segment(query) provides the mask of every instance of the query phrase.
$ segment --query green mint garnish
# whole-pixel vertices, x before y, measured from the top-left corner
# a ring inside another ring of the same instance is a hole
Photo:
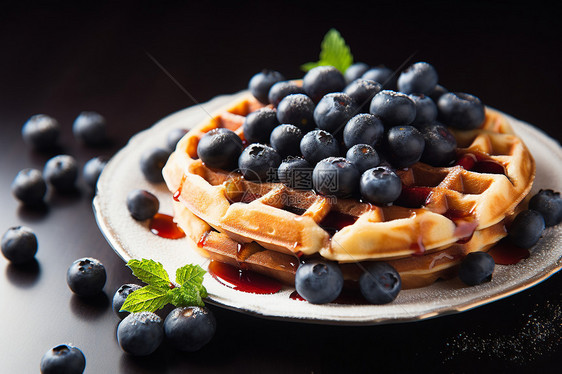
[[[170,303],[176,307],[195,306],[204,306],[203,298],[207,297],[207,292],[205,288],[202,284],[205,271],[200,266],[188,264],[176,270],[176,284],[171,282],[167,273],[162,264],[153,260],[146,259],[138,260],[133,259],[126,264],[133,272],[133,274],[148,285],[129,294],[120,311],[127,311],[132,313],[144,311],[153,312],[158,310]]]
[[[311,62],[301,65],[301,69],[306,72],[315,67],[329,65],[333,66],[343,73],[344,73],[353,62],[353,57],[349,47],[339,32],[332,28],[326,34],[321,44],[321,51],[319,57],[319,61],[315,62]]]

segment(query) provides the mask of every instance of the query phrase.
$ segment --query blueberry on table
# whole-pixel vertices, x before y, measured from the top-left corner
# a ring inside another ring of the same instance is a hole
[[[124,284],[116,291],[113,297],[112,302],[112,308],[114,312],[121,319],[123,319],[131,313],[124,311],[120,311],[129,294],[143,287],[136,284]]]
[[[348,84],[355,80],[359,78],[370,68],[368,64],[361,62],[357,62],[355,63],[354,63],[345,70],[344,77],[347,84]]]
[[[277,107],[282,99],[291,94],[305,94],[304,89],[293,82],[289,81],[276,82],[270,89],[268,96],[269,103],[276,107]]]
[[[416,126],[430,123],[434,122],[437,118],[437,106],[433,100],[428,96],[417,94],[410,94],[409,97],[414,101],[416,108],[416,115],[414,120],[411,125]]]
[[[340,152],[339,145],[337,141],[331,133],[319,129],[308,132],[304,135],[300,143],[300,148],[302,156],[312,165],[314,165],[324,158],[339,156]]]
[[[149,219],[153,217],[158,212],[159,206],[159,201],[157,197],[153,194],[145,190],[140,189],[136,189],[129,192],[127,196],[126,204],[129,211],[132,217],[136,220],[141,221]]]
[[[416,106],[413,100],[403,93],[389,90],[383,90],[376,94],[373,98],[370,105],[370,113],[377,116],[381,119],[385,126],[402,126],[411,124],[414,120],[416,115]]]
[[[151,312],[139,312],[137,313],[131,313],[120,322],[117,329],[117,340],[123,351],[134,356],[145,356],[151,354],[159,347],[163,340],[164,334],[161,317]]]
[[[154,183],[158,183],[163,182],[162,170],[168,159],[171,153],[166,149],[156,147],[147,150],[142,153],[140,161],[140,167],[142,172],[144,176],[149,182]]]
[[[391,159],[390,160],[393,166],[400,168],[408,167],[420,160],[425,146],[425,140],[421,133],[414,126],[397,126],[390,128],[387,134],[386,143]]]
[[[60,126],[57,120],[50,116],[43,114],[37,114],[29,118],[22,128],[22,136],[25,143],[37,150],[42,151],[54,148],[57,145],[60,133]]]
[[[68,269],[66,279],[69,287],[76,295],[83,297],[93,296],[101,293],[106,281],[106,273],[104,265],[96,259],[92,258],[82,258],[73,262]]]
[[[315,105],[311,98],[303,94],[290,94],[282,99],[278,105],[277,110],[277,117],[280,124],[291,124],[296,126],[304,132],[309,131],[314,128],[314,115]]]
[[[271,133],[279,124],[276,111],[269,108],[261,108],[253,112],[252,112],[247,115],[243,124],[243,130],[245,139],[250,143],[266,143],[269,141]]]
[[[79,374],[83,373],[86,365],[86,360],[82,351],[78,348],[65,344],[61,344],[51,349],[44,354],[41,360],[40,369],[41,374]]]
[[[346,87],[343,92],[348,95],[354,100],[356,104],[358,109],[362,112],[369,112],[370,104],[372,99],[376,94],[382,90],[382,85],[376,81],[363,79],[357,79],[349,83]]]
[[[437,84],[438,80],[438,75],[436,70],[431,64],[424,62],[418,62],[413,64],[406,69],[399,75],[397,83],[399,91],[408,94],[414,93],[427,95],[431,93]]]
[[[458,275],[462,282],[470,286],[478,285],[491,280],[495,265],[494,260],[491,255],[485,252],[478,251],[469,253],[463,260],[460,265]]]
[[[180,307],[173,310],[169,313],[164,322],[164,333],[167,340],[171,343],[173,347],[181,351],[192,352],[199,350],[209,342],[215,334],[216,328],[216,321],[212,312],[208,309],[204,307],[190,306],[192,307]]]
[[[259,101],[264,104],[268,104],[269,102],[268,95],[271,88],[275,83],[286,80],[285,77],[279,72],[273,70],[265,69],[256,74],[250,79],[248,88],[253,96]]]
[[[323,195],[331,195],[339,197],[349,197],[353,195],[358,191],[360,174],[354,164],[342,157],[329,157],[317,163],[313,171],[312,177],[314,189],[319,193]]]
[[[362,79],[371,80],[380,83],[383,87],[385,89],[391,90],[395,90],[396,88],[397,79],[394,71],[387,67],[383,66],[378,66],[370,69],[365,72],[361,77]]]
[[[331,93],[324,95],[317,105],[314,111],[314,120],[318,128],[334,134],[341,132],[345,125],[356,113],[356,106],[355,102],[351,97],[344,93]]]
[[[316,304],[323,304],[331,302],[337,298],[341,292],[344,282],[342,273],[339,267],[335,264],[331,262],[319,261],[311,261],[301,264],[297,269],[295,277],[295,287],[298,294],[311,303]]]
[[[176,128],[169,131],[166,138],[166,145],[169,151],[172,152],[175,150],[176,146],[179,141],[188,131],[187,129],[180,128]]]
[[[508,238],[513,244],[521,248],[529,248],[535,245],[540,238],[545,228],[545,221],[541,213],[534,210],[524,210],[517,215],[511,224],[508,229]]]
[[[347,148],[350,148],[358,144],[367,144],[373,147],[377,144],[382,137],[384,132],[384,126],[381,120],[377,117],[371,114],[361,113],[351,118],[344,127],[343,136],[344,143]]]
[[[58,155],[48,160],[44,166],[43,175],[46,182],[55,188],[58,192],[67,192],[75,189],[75,185],[78,175],[78,164],[74,157],[67,155]]]
[[[423,125],[418,128],[423,137],[425,144],[421,159],[421,161],[430,165],[438,167],[441,166],[447,166],[454,162],[456,158],[457,143],[455,137],[448,129],[448,128],[438,122],[435,121],[430,124]]]
[[[397,296],[401,289],[401,278],[398,272],[390,264],[383,262],[373,262],[366,265],[363,273],[359,279],[359,286],[362,294],[368,302],[378,305],[392,302]]]
[[[73,128],[72,128],[75,138],[89,146],[96,146],[103,145],[107,140],[106,127],[107,127],[105,118],[99,113],[91,111],[83,111],[78,115],[73,124]]]
[[[100,175],[107,163],[105,159],[101,157],[94,157],[86,162],[83,168],[83,178],[87,185],[94,189],[96,188],[96,185]]]
[[[313,168],[308,161],[301,157],[289,157],[283,160],[278,169],[278,177],[280,182],[291,188],[298,189],[313,189],[312,176]]]
[[[358,170],[360,174],[361,174],[367,170],[375,167],[380,164],[380,158],[378,154],[375,149],[371,146],[366,144],[357,144],[352,147],[347,151],[346,155],[346,159],[352,163]]]
[[[266,182],[274,182],[277,178],[277,170],[282,160],[280,155],[271,147],[264,144],[254,143],[249,146],[243,151],[238,160],[239,170],[246,179],[263,183]]]
[[[476,97],[467,93],[451,92],[442,94],[437,102],[438,110],[438,117],[445,125],[463,130],[469,130],[479,128],[482,124],[485,118],[485,111],[484,106],[480,100]]]
[[[386,166],[379,166],[366,171],[361,175],[360,184],[360,190],[362,198],[371,203],[379,205],[385,205],[393,202],[400,196],[402,189],[402,183],[399,177],[393,170]]]
[[[345,88],[346,84],[345,78],[339,70],[332,66],[318,66],[307,72],[303,78],[303,87],[308,96],[316,103],[320,101],[322,97],[329,93],[340,92]]]
[[[13,264],[23,264],[32,261],[37,251],[38,245],[37,237],[29,227],[23,226],[16,226],[8,229],[1,238],[1,250],[3,255]]]
[[[273,129],[269,141],[272,147],[279,153],[281,157],[298,156],[301,154],[300,149],[300,142],[303,137],[302,131],[296,126],[288,124],[282,124]]]
[[[226,170],[232,170],[236,168],[238,159],[244,147],[242,141],[238,135],[231,130],[223,128],[217,128],[208,132],[202,136],[198,144],[197,151],[198,156],[208,167]]]
[[[546,227],[554,226],[562,222],[562,199],[559,192],[555,192],[549,189],[545,190],[541,190],[533,196],[529,202],[529,208],[538,212],[544,217]]]
[[[31,168],[27,168],[20,171],[16,176],[11,185],[12,194],[21,202],[25,205],[30,206],[34,206],[42,204],[44,202],[44,198],[47,191],[47,186],[42,174],[39,170]]]

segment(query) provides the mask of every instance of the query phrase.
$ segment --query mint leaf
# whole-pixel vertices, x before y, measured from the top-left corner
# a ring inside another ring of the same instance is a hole
[[[168,289],[170,285],[170,281],[167,273],[162,264],[153,260],[148,259],[144,259],[140,260],[133,259],[128,261],[127,265],[133,272],[133,273],[137,278],[146,283],[157,287],[164,288]]]
[[[192,284],[202,284],[204,274],[207,272],[198,265],[193,265],[189,264],[177,269],[176,274],[176,282],[182,286],[187,283]]]
[[[172,300],[172,296],[169,288],[165,289],[149,285],[148,285],[129,294],[120,311],[127,311],[132,313],[144,311],[153,312],[162,308]]]
[[[195,306],[205,306],[202,297],[206,297],[206,290],[201,286],[199,287],[190,284],[186,284],[186,285],[172,289],[170,291],[172,298],[170,302],[176,307]],[[200,287],[202,287],[205,292],[205,296],[202,295],[200,291]]]
[[[353,62],[353,57],[349,47],[339,32],[332,28],[326,34],[321,44],[321,50],[318,62],[311,62],[301,65],[301,70],[308,71],[317,66],[329,65],[333,66],[344,73]]]

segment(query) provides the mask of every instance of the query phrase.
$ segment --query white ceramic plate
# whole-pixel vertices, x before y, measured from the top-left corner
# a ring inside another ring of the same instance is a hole
[[[478,286],[466,287],[457,279],[435,283],[429,287],[402,291],[394,302],[383,306],[365,305],[344,305],[338,304],[314,305],[288,297],[294,289],[287,288],[275,294],[265,295],[250,294],[231,289],[219,283],[207,273],[204,282],[209,294],[207,302],[231,309],[268,318],[285,319],[307,322],[337,324],[372,324],[413,321],[466,310],[509,296],[543,281],[562,267],[562,230],[560,226],[545,230],[541,240],[532,250],[529,258],[515,265],[505,266],[497,265],[492,281]],[[146,150],[156,146],[165,146],[166,135],[174,128],[189,128],[209,118],[210,114],[219,112],[245,93],[241,92],[236,94],[218,97],[206,103],[182,110],[163,119],[150,128],[134,136],[127,145],[112,158],[101,175],[94,203],[95,214],[99,227],[113,248],[123,260],[149,258],[161,262],[171,276],[175,270],[187,263],[199,264],[206,269],[209,261],[198,255],[189,239],[170,240],[158,237],[149,231],[146,223],[139,223],[130,217],[125,203],[128,192],[137,188],[145,189],[154,193],[160,200],[160,213],[172,214],[172,197],[164,184],[152,184],[146,181],[141,172],[139,165],[141,154]],[[508,116],[515,131],[525,142],[535,158],[537,166],[536,180],[531,194],[536,193],[541,188],[549,188],[562,192],[562,175],[560,167],[562,163],[562,149],[558,143],[534,127]]]

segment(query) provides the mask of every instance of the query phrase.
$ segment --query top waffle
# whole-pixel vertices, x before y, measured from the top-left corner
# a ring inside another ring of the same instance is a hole
[[[453,131],[457,141],[457,165],[450,167],[433,167],[419,162],[408,168],[397,171],[404,185],[402,197],[393,205],[381,207],[351,199],[335,199],[317,194],[312,191],[294,190],[280,183],[258,183],[245,180],[239,173],[207,168],[197,156],[197,145],[202,135],[215,128],[223,127],[234,131],[244,140],[242,128],[245,116],[263,105],[248,95],[211,119],[195,127],[182,138],[163,169],[164,178],[175,199],[216,230],[228,235],[238,242],[256,242],[265,248],[284,253],[309,255],[317,253],[328,259],[343,262],[399,258],[445,248],[456,242],[469,238],[475,230],[483,230],[501,221],[512,212],[530,190],[534,179],[535,167],[534,160],[521,140],[513,132],[506,119],[496,111],[486,108],[486,117],[481,129],[466,131]]]

